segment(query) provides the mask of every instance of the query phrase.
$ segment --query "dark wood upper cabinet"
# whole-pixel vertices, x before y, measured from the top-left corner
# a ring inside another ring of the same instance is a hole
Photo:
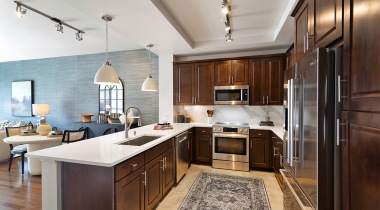
[[[250,88],[250,105],[263,105],[265,102],[266,91],[265,90],[266,85],[265,70],[265,58],[259,58],[257,59],[250,59],[249,62],[249,68]]]
[[[244,59],[240,60],[235,60],[221,61],[215,62],[215,80],[214,82],[215,86],[241,85],[248,85],[249,83],[248,70],[248,60]]]
[[[283,65],[284,61],[284,57],[270,57],[268,58],[250,59],[249,62],[250,94],[250,105],[283,105],[283,75],[284,67]]]
[[[249,77],[248,64],[248,60],[232,60],[231,63],[232,63],[231,74],[231,84],[234,85],[248,85],[249,83]]]
[[[266,79],[267,101],[266,105],[282,105],[283,103],[283,73],[284,69],[283,64],[283,57],[273,57],[271,58],[266,58]]]
[[[343,11],[342,9],[343,5],[342,0],[314,0],[313,5],[314,3],[314,35],[313,40],[315,47],[326,47],[335,40],[341,37],[343,33],[342,20]]]
[[[341,37],[343,33],[342,21],[343,9],[342,11],[343,4],[342,0],[300,0],[297,4],[291,16],[294,16],[295,32],[295,43],[294,41],[295,56],[296,62],[315,48],[318,47],[326,47],[334,41]]]
[[[214,82],[215,86],[223,86],[230,85],[231,83],[231,61],[217,61],[219,62],[215,62],[215,78]]]
[[[200,105],[213,105],[214,103],[214,62],[205,62],[201,63],[195,63],[195,85],[194,89],[195,93],[194,95],[195,99],[195,104]]]
[[[380,19],[380,10],[375,8],[374,4],[379,1],[372,1],[358,0],[356,1],[345,1],[344,36],[344,54],[343,73],[344,77],[341,86],[343,92],[342,95],[348,97],[343,99],[344,105],[344,109],[348,110],[380,112],[380,84],[379,80],[380,76],[380,61],[379,57],[380,53],[380,29],[377,25]],[[350,13],[350,8],[352,13]]]
[[[287,69],[295,64],[294,46],[294,44],[292,44],[286,52],[285,55],[285,69]]]
[[[179,64],[174,65],[174,84],[173,99],[175,105],[214,105],[214,62],[201,62],[203,63]]]
[[[174,78],[174,92],[173,90],[174,104],[177,105],[187,105],[192,104],[194,103],[194,99],[193,95],[194,91],[194,64],[178,64],[176,65],[175,65],[173,74]]]

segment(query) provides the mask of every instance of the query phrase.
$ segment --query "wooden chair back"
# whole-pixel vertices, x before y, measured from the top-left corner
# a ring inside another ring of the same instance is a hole
[[[86,127],[82,128],[78,129],[80,130],[65,130],[63,134],[62,141],[64,143],[71,143],[87,139],[88,128]]]
[[[5,130],[6,128],[6,133],[7,137],[18,135],[20,135],[22,129],[23,130],[33,129],[33,125],[26,125],[28,126],[12,127],[6,127]]]

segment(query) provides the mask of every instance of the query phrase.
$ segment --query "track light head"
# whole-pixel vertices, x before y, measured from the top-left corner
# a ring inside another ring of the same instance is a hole
[[[225,35],[226,39],[227,42],[231,42],[234,40],[231,38],[232,34],[230,32]]]
[[[79,31],[76,33],[76,40],[81,41],[83,40],[83,33]]]
[[[59,23],[55,25],[57,29],[57,32],[63,33],[63,27],[61,23]]]
[[[24,8],[22,8],[20,4],[17,4],[16,9],[16,15],[20,18],[22,18],[25,13],[26,15],[26,11],[28,11]]]

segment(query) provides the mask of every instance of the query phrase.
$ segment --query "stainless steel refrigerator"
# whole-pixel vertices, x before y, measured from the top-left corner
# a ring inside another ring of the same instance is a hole
[[[336,146],[336,129],[337,115],[340,111],[335,100],[335,80],[336,76],[340,70],[341,47],[334,50],[318,48],[303,58],[292,67],[285,71],[284,78],[284,169],[282,173],[285,180],[284,185],[284,205],[285,209],[319,209],[321,210],[339,208],[340,198],[340,184],[333,178],[339,176],[340,171],[339,155],[339,147]]]

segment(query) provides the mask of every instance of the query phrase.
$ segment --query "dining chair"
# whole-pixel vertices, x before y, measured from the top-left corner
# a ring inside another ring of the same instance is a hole
[[[9,172],[10,170],[13,159],[14,158],[20,156],[21,156],[21,162],[22,170],[22,174],[24,174],[24,165],[25,153],[27,153],[27,145],[23,144],[15,146],[13,144],[9,144],[10,148],[10,154],[8,170]],[[17,135],[19,135],[22,129],[23,130],[33,129],[33,125],[26,125],[28,126],[12,127],[6,127],[6,136],[9,137]]]
[[[66,143],[66,144],[75,142],[87,139],[88,131],[88,127],[81,127],[80,129],[76,130],[64,130],[63,136],[62,139],[62,143]]]

